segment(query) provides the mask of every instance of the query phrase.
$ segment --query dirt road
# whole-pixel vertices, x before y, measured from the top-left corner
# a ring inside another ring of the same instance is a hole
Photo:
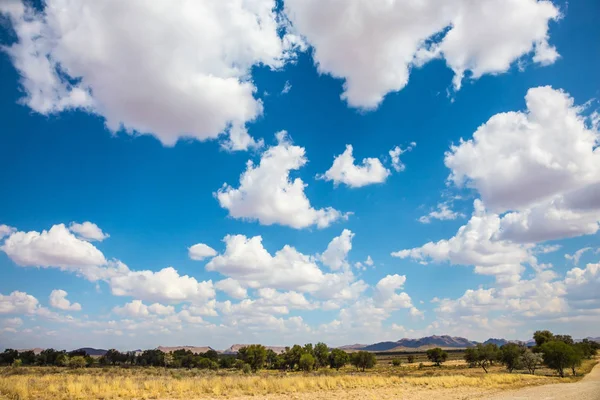
[[[511,391],[504,392],[491,397],[483,397],[488,400],[581,400],[600,400],[600,363],[594,369],[579,382],[568,384],[558,384],[546,385]]]

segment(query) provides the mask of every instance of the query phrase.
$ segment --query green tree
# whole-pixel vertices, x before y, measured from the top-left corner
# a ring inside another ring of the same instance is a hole
[[[266,359],[267,352],[265,347],[261,345],[256,344],[254,345],[247,346],[238,350],[238,358],[242,360],[250,366],[253,372],[255,372],[264,367]]]
[[[276,367],[278,359],[277,354],[271,349],[267,349],[266,354],[266,360],[267,368],[271,369]]]
[[[534,348],[534,352],[539,352],[541,351],[541,347],[546,343],[552,341],[554,337],[553,333],[547,330],[539,331],[539,330],[535,332],[534,332],[533,336],[534,342],[535,340],[536,345]]]
[[[583,352],[580,347],[576,346],[572,346],[573,351],[569,360],[569,367],[571,368],[573,376],[576,376],[576,368],[580,366],[581,366],[584,356]]]
[[[598,345],[596,342],[591,341],[587,339],[583,339],[580,343],[575,344],[575,345],[579,350],[582,354],[583,358],[590,359],[597,355]],[[23,357],[22,352],[19,357],[23,359]]]
[[[59,366],[67,366],[69,362],[69,358],[66,353],[63,352],[57,355],[54,365]]]
[[[212,361],[218,361],[219,357],[218,352],[212,349],[209,349],[203,356],[208,359]]]
[[[110,364],[115,365],[122,362],[126,359],[126,355],[122,354],[122,353],[115,349],[110,349],[105,353],[104,357]]]
[[[575,351],[573,347],[561,341],[551,341],[544,343],[541,347],[541,351],[543,354],[544,363],[550,368],[556,370],[561,377],[564,377],[564,369],[570,367],[575,356],[574,355]]]
[[[543,358],[541,354],[532,352],[530,349],[526,349],[521,356],[521,362],[524,367],[533,375],[535,374],[535,370],[543,363]]]
[[[361,369],[364,373],[365,369],[370,369],[374,367],[376,363],[376,359],[374,354],[366,351],[361,351],[354,353],[350,356],[350,360],[351,364],[355,366],[357,369]]]
[[[401,366],[401,359],[399,358],[394,358],[392,361],[392,365],[395,366]]]
[[[340,349],[335,348],[337,349],[333,349],[329,355],[329,362],[330,368],[338,370],[348,363],[349,362],[349,358],[348,353]]]
[[[448,356],[447,352],[438,347],[427,350],[426,354],[428,359],[433,362],[437,367],[441,366],[441,363],[445,362],[447,360]]]
[[[415,360],[415,356],[413,355],[408,355],[407,358],[407,362],[410,363],[414,363]]]
[[[83,356],[77,355],[79,356],[74,356],[69,359],[68,364],[69,367],[75,369],[79,369],[84,368],[87,366],[87,362],[84,356]]]
[[[314,355],[316,363],[315,364],[315,369],[321,368],[327,366],[329,361],[329,350],[327,344],[320,342],[315,345],[314,350]]]
[[[303,371],[310,372],[315,366],[316,361],[312,354],[308,353],[304,353],[300,358],[299,363],[299,368]]]
[[[15,359],[19,358],[19,353],[17,350],[11,349],[5,349],[5,351],[4,352],[0,354],[0,364],[7,365],[12,365]]]
[[[524,351],[522,347],[514,343],[507,343],[500,348],[500,361],[505,365],[509,372],[512,372],[513,370],[522,368],[521,357]]]
[[[572,337],[569,335],[555,335],[553,339],[553,340],[560,341],[561,341],[569,345],[574,345],[574,341]]]
[[[470,365],[474,364],[483,368],[486,373],[489,372],[487,368],[500,358],[500,352],[496,344],[490,343],[484,345],[479,343],[475,348],[471,348],[470,351],[465,353],[465,360],[470,363]]]
[[[21,352],[19,353],[19,357],[22,361],[24,366],[25,365],[34,365],[36,361],[36,356],[34,352],[35,351],[29,350],[27,351]]]
[[[12,366],[16,368],[21,367],[23,363],[22,360],[17,358],[18,359],[14,359],[12,363]]]

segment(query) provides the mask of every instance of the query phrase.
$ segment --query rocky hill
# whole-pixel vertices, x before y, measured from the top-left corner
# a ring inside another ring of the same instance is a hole
[[[448,349],[473,347],[477,343],[467,339],[459,337],[444,336],[432,336],[415,339],[408,339],[406,338],[396,341],[381,342],[366,346],[360,349],[361,350],[377,352],[375,351],[395,351],[418,350],[422,350],[435,347],[439,347]]]
[[[193,354],[205,353],[210,350],[215,350],[208,346],[197,347],[195,346],[176,346],[172,347],[160,346],[156,348],[166,353],[167,353],[179,350],[190,350]]]
[[[222,352],[224,354],[237,354],[240,348],[245,347],[250,345],[248,344],[235,344],[230,347]],[[285,351],[285,347],[281,346],[264,346],[268,349],[269,349],[273,350],[276,354],[280,354],[284,352]]]

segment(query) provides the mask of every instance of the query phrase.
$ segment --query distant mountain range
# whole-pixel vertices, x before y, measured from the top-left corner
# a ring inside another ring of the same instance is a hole
[[[454,337],[446,335],[438,336],[434,335],[417,339],[409,339],[405,338],[397,341],[391,341],[381,342],[369,345],[358,344],[342,346],[339,348],[349,351],[357,351],[361,350],[375,352],[408,351],[423,351],[431,348],[438,347],[445,349],[462,349],[476,346],[479,342],[469,340],[462,337]],[[485,344],[492,343],[501,346],[510,342],[528,345],[532,345],[533,340],[525,342],[521,341],[511,341],[500,338],[491,338],[482,343]]]

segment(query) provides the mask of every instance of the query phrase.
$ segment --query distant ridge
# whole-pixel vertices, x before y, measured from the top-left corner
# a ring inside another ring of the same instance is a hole
[[[210,350],[215,350],[209,346],[199,346],[201,347],[193,346],[178,346],[170,347],[162,346],[158,346],[157,349],[162,351],[166,353],[173,352],[179,350],[188,350],[195,354],[204,353],[205,353]]]
[[[436,347],[440,347],[448,349],[473,347],[477,343],[461,337],[452,337],[447,335],[439,336],[434,336],[436,335],[417,339],[409,339],[405,338],[395,342],[391,341],[372,344],[359,349],[355,347],[355,350],[362,350],[375,352],[380,351],[390,351],[421,350]]]
[[[86,354],[90,356],[103,356],[106,354],[107,350],[102,349],[98,349],[86,347],[87,348],[80,348],[75,350],[78,351],[85,351]]]
[[[224,354],[237,354],[240,348],[245,347],[250,345],[247,344],[235,344],[230,347],[222,352]],[[282,346],[264,346],[268,349],[273,350],[276,354],[280,354],[284,352],[286,347]]]

